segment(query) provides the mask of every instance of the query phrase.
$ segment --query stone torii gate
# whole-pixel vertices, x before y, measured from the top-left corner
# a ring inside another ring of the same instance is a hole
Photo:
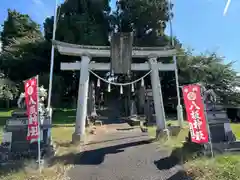
[[[73,142],[83,141],[85,133],[85,126],[87,114],[87,103],[89,83],[89,69],[93,71],[95,70],[102,71],[110,71],[111,65],[110,63],[100,63],[92,62],[91,59],[93,57],[104,57],[108,58],[111,57],[111,50],[109,46],[92,46],[78,45],[66,43],[58,41],[53,41],[53,43],[58,50],[60,54],[65,55],[81,57],[81,62],[61,63],[61,70],[80,70],[80,76],[79,85],[77,106],[76,121],[75,131],[72,137]],[[157,58],[162,57],[168,57],[176,55],[176,50],[171,48],[151,47],[132,47],[132,58],[146,58],[149,62],[141,63],[131,63],[131,71],[151,71],[151,80],[153,95],[156,118],[157,130],[158,132],[165,129],[165,114],[163,104],[160,78],[159,77],[159,71],[175,71],[175,63],[164,64],[160,62],[157,62]]]

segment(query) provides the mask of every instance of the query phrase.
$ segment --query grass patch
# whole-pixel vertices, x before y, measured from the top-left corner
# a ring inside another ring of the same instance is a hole
[[[184,127],[181,131],[176,137],[172,137],[166,142],[160,144],[160,148],[167,148],[172,151],[171,157],[177,157],[179,161],[184,167],[188,175],[192,177],[195,180],[240,180],[240,154],[230,154],[217,155],[213,158],[201,157],[197,156],[196,152],[196,146],[192,147],[193,146],[185,146],[183,142],[188,135],[188,127],[185,121]],[[233,124],[232,122],[231,126],[234,133],[239,140],[240,138],[240,124]],[[149,127],[148,129],[149,135],[155,137],[156,127]],[[177,121],[168,121],[167,124],[171,123],[172,125],[176,125]]]
[[[76,115],[76,110],[74,109],[55,109],[53,112],[53,123],[56,124],[71,124],[75,123]]]
[[[11,117],[11,113],[12,113],[14,109],[0,109],[0,126],[6,125],[5,124],[7,119]]]
[[[54,109],[53,112],[53,123],[56,124],[71,124],[75,123],[76,111],[75,109]],[[11,117],[11,113],[16,109],[0,109],[0,126],[6,125],[5,124],[6,120]]]
[[[11,117],[11,112],[12,114],[13,109],[0,109],[0,143],[2,141],[3,131],[3,127],[6,123],[6,120]]]
[[[63,126],[67,126],[65,127],[71,126],[75,124],[76,110],[74,109],[55,109],[53,112],[53,124],[57,126],[60,125],[61,127]],[[0,109],[0,142],[2,141],[2,137],[3,133],[2,128],[6,123],[6,120],[11,117],[11,113],[16,109]],[[53,128],[53,136],[55,134],[63,139],[67,139],[67,138],[71,139],[71,137],[69,137],[65,131],[70,131],[63,128],[60,130],[65,132],[61,133],[59,133],[59,128]],[[72,130],[71,133],[74,131],[70,128],[66,128]]]
[[[199,158],[194,160],[188,161],[188,162],[184,164],[185,168],[186,169],[188,174],[196,180],[239,180],[240,178],[240,171],[239,167],[240,163],[240,156],[238,155],[230,154],[226,154],[224,155],[219,155],[211,159],[207,158]]]
[[[12,112],[14,109],[0,109],[0,118],[9,117],[10,117]]]
[[[240,139],[240,124],[236,123],[232,123],[231,126],[232,130],[236,136],[237,139]]]
[[[161,142],[161,148],[165,147],[166,148],[171,148],[182,147],[183,141],[184,143],[186,136],[187,138],[188,132],[187,122],[184,122],[183,126],[184,128],[179,132],[178,136],[172,137],[167,141],[165,142]],[[153,127],[148,127],[148,132],[151,137],[155,137],[156,135],[156,126],[151,126]],[[167,127],[168,125],[177,126],[178,124],[178,122],[176,121],[172,121],[171,120],[167,121]]]

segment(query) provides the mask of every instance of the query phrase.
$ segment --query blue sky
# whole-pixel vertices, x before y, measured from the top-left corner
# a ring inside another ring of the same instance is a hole
[[[212,51],[217,51],[222,56],[226,56],[226,62],[231,61],[237,61],[234,68],[240,71],[240,47],[239,43],[240,39],[240,21],[239,23],[240,15],[240,0],[232,0],[226,16],[223,16],[223,11],[226,4],[227,0],[171,0],[174,4],[174,18],[173,23],[174,33],[186,47],[190,47],[196,50],[196,52],[203,52],[207,50]],[[2,24],[7,15],[7,8],[15,9],[23,13],[29,14],[32,18],[34,20],[41,24],[47,16],[53,15],[55,0],[1,0],[0,7],[0,23]]]

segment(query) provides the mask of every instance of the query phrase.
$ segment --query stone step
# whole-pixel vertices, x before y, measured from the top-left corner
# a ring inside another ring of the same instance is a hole
[[[240,141],[236,141],[234,142],[228,143],[228,149],[240,149]]]
[[[227,152],[235,152],[240,151],[240,142],[236,141],[235,142],[227,143],[228,142],[217,143],[213,143],[212,145],[214,152],[222,153]],[[208,146],[206,143],[205,147],[206,145],[206,150],[210,151],[210,147],[209,143]]]

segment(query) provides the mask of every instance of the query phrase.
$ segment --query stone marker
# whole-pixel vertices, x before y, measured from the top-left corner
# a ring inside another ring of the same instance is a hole
[[[28,128],[28,118],[26,113],[26,109],[18,109],[12,113],[12,117],[7,120],[3,130],[3,140],[1,144],[0,149],[4,147],[6,149],[8,149],[8,158],[13,159],[13,160],[17,158],[17,159],[21,157],[32,157],[37,158],[38,154],[38,144],[37,142],[29,143],[31,142],[26,139],[27,138]],[[44,99],[45,96],[40,97],[39,108],[40,122],[41,126],[40,131],[41,131],[40,135],[41,143],[41,155],[44,156],[53,155],[54,153],[53,147],[50,143],[50,136],[49,132],[51,127],[51,123],[50,118],[48,115],[49,114],[45,108],[43,103]],[[18,102],[19,107],[25,107],[25,106],[21,104],[25,103],[22,95],[21,98]],[[6,154],[6,152],[5,152],[0,151],[0,158],[4,157],[4,153]],[[2,159],[0,159],[0,163]],[[42,95],[41,93],[38,94]]]
[[[206,89],[204,86],[202,89],[203,102],[204,102],[206,118],[207,121],[209,126],[211,139],[213,150],[215,152],[223,153],[223,152],[235,150],[238,151],[240,150],[240,142],[236,141],[236,137],[232,131],[230,124],[230,121],[225,110],[224,105],[221,104],[218,98],[215,93],[210,89]],[[209,144],[204,144],[205,152],[210,152],[210,148]],[[189,139],[191,142],[191,136],[189,132]]]

